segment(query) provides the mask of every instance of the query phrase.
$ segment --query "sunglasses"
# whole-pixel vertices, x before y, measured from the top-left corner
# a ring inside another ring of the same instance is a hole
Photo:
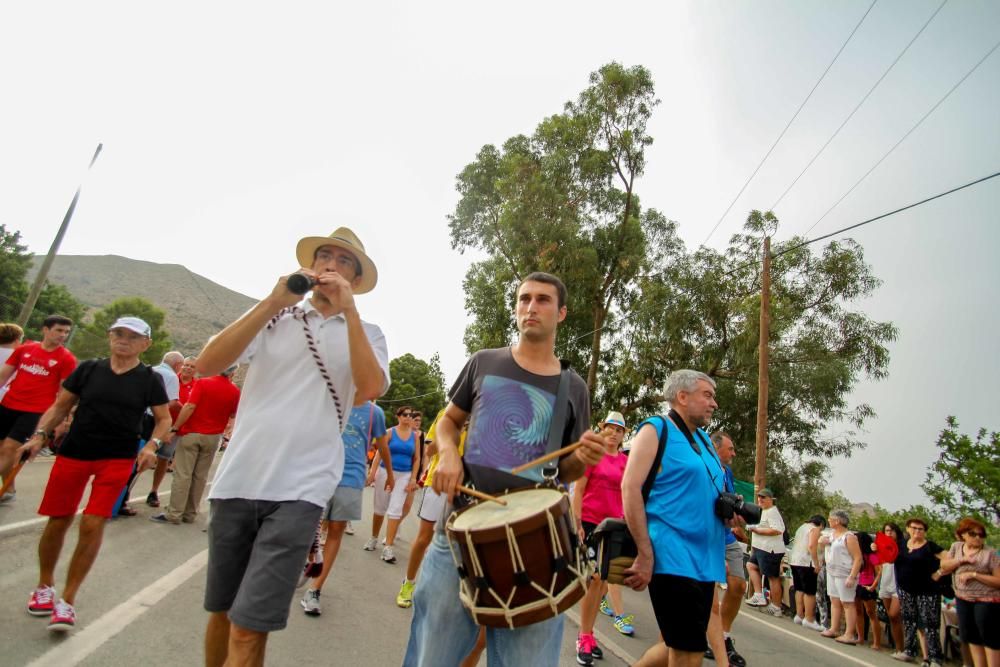
[[[985,538],[986,536],[986,532],[968,531],[964,534],[971,536],[972,537]]]
[[[406,418],[412,417],[412,413],[408,412],[403,412],[405,413],[400,413],[399,417],[408,417]]]

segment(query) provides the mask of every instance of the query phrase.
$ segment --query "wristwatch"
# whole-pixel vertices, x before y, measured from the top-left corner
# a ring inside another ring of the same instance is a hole
[[[153,443],[155,447],[155,451],[158,452],[161,450],[164,445],[164,443],[161,439],[157,438],[152,438],[149,442]]]
[[[45,440],[49,440],[51,436],[43,429],[38,429],[32,434],[35,436],[42,436]]]

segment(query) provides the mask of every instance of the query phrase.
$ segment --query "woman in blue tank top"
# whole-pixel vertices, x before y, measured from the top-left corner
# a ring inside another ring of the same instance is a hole
[[[384,517],[388,516],[386,537],[381,559],[388,563],[395,563],[396,559],[393,550],[394,541],[403,515],[403,508],[408,492],[416,487],[416,476],[419,472],[419,452],[416,446],[417,437],[412,424],[413,411],[408,405],[398,409],[396,413],[398,424],[389,430],[389,448],[395,483],[392,487],[386,488],[387,471],[384,462],[377,453],[368,480],[375,487],[374,508],[371,537],[362,548],[367,551],[375,551]]]

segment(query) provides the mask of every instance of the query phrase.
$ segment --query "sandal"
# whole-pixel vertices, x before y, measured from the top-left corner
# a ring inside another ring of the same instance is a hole
[[[857,645],[860,641],[856,638],[853,640],[847,640],[840,637],[836,637],[835,641],[841,644],[850,645]]]
[[[128,505],[124,505],[119,509],[118,516],[125,516],[130,517],[138,515],[137,511],[127,506]]]
[[[827,638],[835,638],[838,636],[835,631],[830,630],[826,630],[822,632],[821,631],[820,636]]]

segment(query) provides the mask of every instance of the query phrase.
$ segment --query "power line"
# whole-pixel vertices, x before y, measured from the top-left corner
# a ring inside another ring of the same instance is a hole
[[[873,166],[818,219],[806,230],[805,234],[809,233],[867,178],[870,174],[932,114],[947,98],[993,54],[1000,45],[999,40],[970,70],[953,85],[951,89],[930,108],[910,130],[905,133]]]
[[[876,4],[878,0],[874,0],[861,18],[810,91],[774,142],[719,219],[715,224],[701,245],[705,245],[712,236],[771,154],[832,67]]]
[[[932,14],[890,65],[874,84],[826,142],[772,205],[769,210],[773,211],[836,137],[895,66],[912,45],[938,14],[949,0],[944,0]]]
[[[434,391],[423,394],[399,399],[384,400],[386,399],[378,399],[374,402],[379,403],[398,403],[408,401],[415,399],[438,394],[444,393],[440,391]]]
[[[772,254],[772,259],[817,242],[869,224],[957,192],[1000,176],[1000,170],[993,173],[918,201],[834,231],[815,238],[806,240]],[[636,310],[631,314],[620,316],[615,320],[584,334],[566,340],[561,344],[565,345],[594,334],[614,324],[624,322],[640,311]],[[720,278],[726,277],[751,266],[756,266],[759,261],[755,259],[741,264],[722,274]]]

